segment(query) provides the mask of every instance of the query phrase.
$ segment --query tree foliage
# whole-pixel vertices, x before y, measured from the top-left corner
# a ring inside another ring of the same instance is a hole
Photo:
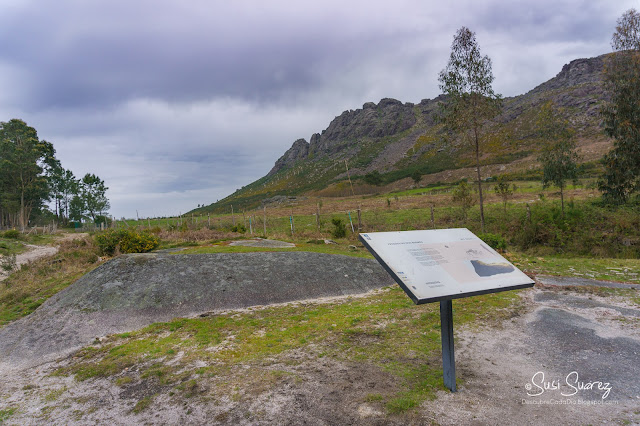
[[[381,174],[376,170],[366,174],[363,178],[365,182],[371,185],[378,186],[382,184],[383,183],[383,179]]]
[[[36,130],[19,119],[13,119],[7,122],[0,123],[0,227],[18,227],[24,229],[34,217],[53,216],[46,206],[49,201],[53,201],[55,214],[59,221],[66,222],[66,218],[74,212],[80,217],[86,212],[95,219],[97,213],[105,211],[110,207],[105,195],[106,188],[103,181],[94,175],[87,174],[81,185],[70,170],[64,169],[55,155],[55,150],[52,143],[39,139]],[[77,198],[75,204],[71,201]]]
[[[72,199],[70,205],[70,217],[76,221],[80,221],[85,218],[90,218],[95,222],[97,217],[110,208],[109,202],[106,196],[106,190],[108,189],[103,181],[96,175],[87,173],[77,184],[78,188],[77,194]]]
[[[545,145],[539,157],[541,163],[543,168],[543,176],[542,181],[545,188],[553,184],[560,189],[562,214],[564,217],[564,190],[566,186],[566,181],[576,179],[578,170],[577,165],[579,157],[576,151],[576,144],[567,122],[561,118],[559,112],[555,110],[551,102],[548,102],[542,106],[537,122],[538,132],[546,141]]]
[[[482,229],[484,230],[484,217],[482,183],[480,165],[480,153],[487,136],[485,130],[489,120],[493,118],[499,113],[501,106],[501,96],[495,93],[492,87],[493,77],[491,59],[487,56],[482,56],[474,33],[466,27],[461,27],[457,32],[452,43],[450,56],[447,66],[440,72],[439,77],[440,88],[447,97],[445,102],[441,103],[442,119],[447,128],[461,135],[463,139],[474,149],[475,154]]]
[[[412,172],[410,176],[416,185],[418,185],[422,178],[422,173],[418,170],[416,170]]]
[[[622,203],[628,200],[630,195],[640,190],[640,14],[634,9],[629,9],[617,22],[616,30],[612,37],[612,47],[615,53],[608,56],[604,75],[606,84],[611,94],[611,101],[601,109],[604,120],[605,132],[614,139],[614,147],[603,159],[605,174],[599,183],[604,199],[614,203]]]
[[[506,213],[507,209],[507,204],[508,200],[512,197],[517,187],[515,184],[511,184],[508,180],[505,175],[500,175],[497,180],[496,184],[494,187],[494,192],[502,199],[505,213]]]
[[[55,151],[52,144],[44,140],[40,141],[35,129],[19,119],[13,119],[8,122],[0,122],[0,186],[1,190],[0,203],[0,208],[2,212],[2,222],[9,226],[19,226],[23,229],[28,223],[32,210],[40,208],[49,198],[49,183],[45,171],[54,165]]]
[[[468,216],[468,212],[475,203],[475,200],[470,187],[466,180],[463,180],[454,188],[452,196],[452,201],[460,205],[464,221],[466,221]]]

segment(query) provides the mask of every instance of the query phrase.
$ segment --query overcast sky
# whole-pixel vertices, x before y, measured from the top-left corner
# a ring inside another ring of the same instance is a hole
[[[40,138],[52,142],[63,165],[79,178],[90,171],[105,180],[114,217],[174,215],[218,200],[267,173],[293,141],[321,131],[344,110],[360,108],[363,103],[389,97],[413,103],[439,95],[437,74],[445,67],[454,33],[463,25],[475,32],[483,54],[492,58],[496,91],[507,97],[523,94],[557,74],[570,60],[608,53],[616,19],[638,2],[625,0],[445,1],[405,0],[383,1],[266,1],[60,0],[54,1],[0,0],[0,122],[20,117],[37,130]]]

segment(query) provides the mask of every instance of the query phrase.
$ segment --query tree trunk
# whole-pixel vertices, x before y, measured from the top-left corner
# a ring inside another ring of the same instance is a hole
[[[20,215],[20,221],[21,231],[24,232],[25,228],[25,219],[24,215],[25,211],[24,204],[24,190],[22,190],[21,193]]]
[[[479,139],[478,135],[477,128],[474,128],[475,145],[476,159],[476,166],[478,182],[479,198],[480,209],[481,227],[481,232],[484,233],[485,229],[485,223],[483,207],[483,201],[482,184],[480,168],[479,153]]]

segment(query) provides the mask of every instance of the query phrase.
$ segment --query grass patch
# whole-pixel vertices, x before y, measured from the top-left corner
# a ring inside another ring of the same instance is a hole
[[[21,269],[13,273],[4,281],[0,283],[0,327],[29,314],[39,307],[44,301],[69,285],[96,266],[98,258],[93,243],[88,239],[64,241],[60,246],[57,254],[51,257],[44,258],[29,264],[23,265]]]
[[[546,257],[528,255],[520,253],[516,253],[509,256],[512,262],[517,266],[524,271],[539,274],[570,276],[599,280],[618,281],[640,283],[640,259],[593,258],[575,257],[545,256]]]
[[[116,380],[116,385],[118,386],[122,386],[133,382],[133,378],[130,376],[124,376],[117,379]]]
[[[133,407],[132,411],[134,414],[138,414],[147,409],[151,404],[153,400],[153,396],[146,396],[137,402],[135,406]]]
[[[68,388],[65,387],[51,391],[45,395],[44,400],[46,402],[52,402],[57,400],[67,389]]]
[[[0,238],[0,255],[4,256],[8,256],[23,253],[29,249],[20,241],[14,239]]]
[[[112,336],[99,347],[87,347],[76,354],[80,359],[74,364],[59,370],[57,374],[71,374],[81,381],[95,377],[114,377],[135,366],[143,380],[150,380],[161,385],[171,385],[184,396],[194,396],[200,387],[191,375],[197,373],[199,378],[218,377],[224,383],[234,383],[234,366],[250,364],[254,367],[250,380],[235,380],[250,391],[271,382],[285,379],[292,374],[279,371],[256,375],[263,365],[291,350],[300,350],[341,361],[370,364],[396,377],[403,384],[400,393],[388,400],[388,409],[393,412],[409,409],[443,388],[440,358],[439,308],[435,304],[415,306],[397,286],[387,290],[362,298],[351,298],[328,304],[294,304],[193,319],[181,319],[152,325],[138,331]],[[519,298],[514,291],[454,301],[454,317],[457,324],[475,326],[494,324],[513,315],[519,306]],[[196,371],[184,372],[196,361],[207,364]],[[141,400],[142,407],[150,404],[151,400]],[[180,359],[173,358],[181,351]]]
[[[18,410],[14,407],[6,409],[0,410],[0,424],[2,424],[10,418],[16,411]]]

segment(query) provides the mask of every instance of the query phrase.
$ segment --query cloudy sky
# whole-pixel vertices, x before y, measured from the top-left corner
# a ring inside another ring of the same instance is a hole
[[[493,59],[494,89],[505,96],[520,95],[557,74],[563,65],[576,58],[596,56],[611,51],[609,43],[617,19],[638,1],[616,0],[487,0],[302,1],[134,0],[60,0],[54,1],[4,0],[0,1],[0,122],[19,117],[37,129],[40,138],[52,142],[63,165],[80,177],[91,171],[106,181],[112,216],[122,217],[174,215],[216,201],[267,173],[293,141],[323,130],[339,113],[388,96],[411,103],[439,95],[437,74],[446,64],[453,35],[463,25],[476,32],[481,51]]]

